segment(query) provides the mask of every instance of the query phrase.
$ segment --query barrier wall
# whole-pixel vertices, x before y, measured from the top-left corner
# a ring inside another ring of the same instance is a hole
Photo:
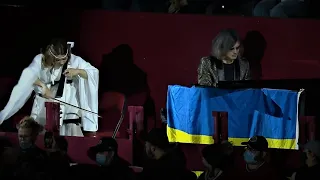
[[[111,12],[99,11],[87,11],[82,14],[81,20],[80,37],[78,45],[80,52],[97,65],[101,64],[102,54],[110,52],[114,48],[120,44],[129,44],[133,50],[133,60],[136,65],[146,72],[151,93],[156,105],[156,111],[165,106],[167,85],[172,84],[189,85],[196,82],[197,74],[197,67],[201,57],[209,55],[212,40],[221,29],[230,28],[235,28],[245,40],[245,55],[249,58],[256,78],[259,73],[259,62],[260,56],[263,57],[261,61],[261,67],[262,79],[319,78],[320,74],[319,70],[320,66],[318,45],[320,37],[318,33],[320,30],[320,22],[315,20],[283,19],[276,19],[236,17],[223,17],[159,14]],[[260,36],[257,32],[246,34],[250,31],[257,31],[261,33]],[[108,83],[101,81],[100,84]]]

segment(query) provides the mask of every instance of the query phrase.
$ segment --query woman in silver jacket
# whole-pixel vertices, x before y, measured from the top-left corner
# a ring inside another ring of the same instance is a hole
[[[219,81],[229,81],[250,80],[250,73],[249,62],[241,58],[241,41],[236,31],[231,29],[223,30],[215,37],[212,43],[212,47],[211,56],[201,58],[201,60],[198,69],[198,85],[205,86],[216,86]]]

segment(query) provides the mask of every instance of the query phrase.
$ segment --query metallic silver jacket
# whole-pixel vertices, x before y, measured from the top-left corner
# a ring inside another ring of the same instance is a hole
[[[221,68],[217,68],[217,66],[212,60],[213,57],[205,57],[201,58],[200,63],[198,67],[198,84],[202,86],[213,86],[215,87],[219,81],[224,81],[225,79],[224,74],[224,70],[223,65]],[[250,80],[250,71],[249,62],[243,59],[239,59],[240,75],[239,79],[235,79],[238,80]]]

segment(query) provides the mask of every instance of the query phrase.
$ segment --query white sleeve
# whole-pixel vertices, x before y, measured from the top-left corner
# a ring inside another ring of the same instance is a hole
[[[79,82],[78,87],[80,99],[80,104],[81,108],[82,108],[98,113],[98,98],[99,76],[99,70],[93,66],[89,63],[85,61],[81,58],[77,57],[79,61],[79,69],[82,69],[86,71],[88,77],[87,79],[79,78]],[[83,111],[82,114],[82,125],[84,130],[87,131],[96,132],[98,129],[98,116],[94,114],[88,113]]]
[[[1,125],[3,121],[8,119],[21,109],[27,101],[31,95],[34,88],[33,84],[39,77],[40,72],[41,68],[41,55],[37,55],[34,59],[32,63],[26,68],[23,71],[17,84],[13,89],[11,93],[10,98],[7,104],[4,109],[0,112],[0,123]]]

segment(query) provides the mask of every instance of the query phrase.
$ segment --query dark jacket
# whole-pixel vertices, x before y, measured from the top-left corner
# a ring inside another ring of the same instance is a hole
[[[223,81],[225,80],[223,64],[222,61],[219,60],[213,57],[205,57],[201,58],[200,63],[198,67],[198,84],[202,86],[215,86],[217,85],[219,81]],[[250,78],[250,71],[249,62],[243,59],[238,59],[234,61],[235,65],[235,80],[249,80]]]
[[[172,152],[167,154],[158,160],[155,160],[149,163],[148,166],[144,167],[142,172],[139,174],[138,179],[141,180],[160,180],[171,179],[180,180],[185,179],[183,180],[192,179],[196,179],[196,176],[185,168],[185,161],[181,156],[177,154],[179,152],[174,151]]]
[[[31,148],[27,150],[20,150],[20,152],[16,163],[14,175],[18,178],[23,177],[29,179],[36,179],[34,180],[46,178],[49,170],[48,168],[49,160],[47,154],[45,151],[35,146],[35,147]]]
[[[74,179],[81,178],[79,179],[85,178],[96,179],[100,179],[121,180],[131,180],[135,179],[134,174],[131,168],[129,168],[127,161],[126,161],[119,157],[116,157],[113,161],[109,166],[102,166],[85,164],[81,164],[73,166],[71,166],[68,174],[70,178]]]
[[[71,160],[69,156],[66,154],[65,154],[58,151],[56,152],[51,152],[49,155],[49,163],[47,167],[48,167],[48,174],[53,180],[57,179],[61,179],[68,171],[70,167]]]

